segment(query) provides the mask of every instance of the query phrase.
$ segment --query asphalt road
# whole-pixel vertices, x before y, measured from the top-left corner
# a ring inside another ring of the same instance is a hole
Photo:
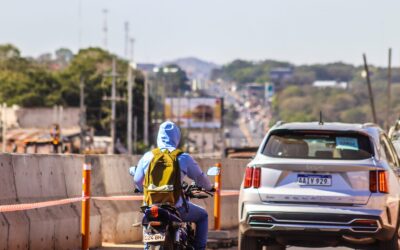
[[[103,247],[99,248],[96,248],[96,250],[132,250],[143,249],[143,244],[142,246],[141,242],[137,242],[139,243],[125,244],[115,244],[105,243]],[[332,247],[328,248],[317,248],[320,250],[350,250],[350,248],[340,247]],[[316,248],[309,248],[293,247],[289,247],[286,249],[293,250],[307,250],[318,249]],[[221,250],[236,250],[239,248],[235,247],[231,247],[233,248],[221,248]]]

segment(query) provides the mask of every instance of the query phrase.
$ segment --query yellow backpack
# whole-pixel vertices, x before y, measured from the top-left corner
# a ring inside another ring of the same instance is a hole
[[[174,205],[182,194],[181,173],[178,160],[178,156],[183,153],[181,150],[177,149],[171,152],[167,150],[162,151],[158,148],[151,150],[154,156],[145,175],[144,184],[144,203],[149,206],[153,204],[165,204]]]

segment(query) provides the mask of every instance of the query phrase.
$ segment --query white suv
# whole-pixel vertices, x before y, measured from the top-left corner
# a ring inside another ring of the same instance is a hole
[[[309,247],[344,246],[355,247],[359,249],[376,249],[399,250],[399,197],[400,193],[399,182],[399,160],[390,141],[382,130],[373,124],[315,123],[280,123],[271,128],[259,148],[256,156],[247,166],[239,197],[239,249],[262,249],[263,245],[268,249],[284,249],[290,245]]]

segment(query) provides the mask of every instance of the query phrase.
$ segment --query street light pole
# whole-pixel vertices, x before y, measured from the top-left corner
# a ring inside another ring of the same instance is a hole
[[[371,108],[373,120],[374,123],[377,124],[377,119],[375,107],[374,101],[372,88],[371,85],[370,74],[367,61],[366,54],[363,54],[364,66],[365,71],[366,73],[366,77],[368,89],[370,101]]]
[[[133,100],[132,91],[135,80],[135,77],[132,71],[136,68],[133,57],[134,41],[134,39],[130,39],[130,53],[131,55],[128,66],[127,82],[128,102],[128,109],[127,130],[127,142],[128,150],[129,154],[132,154],[132,125],[133,107],[132,98]],[[136,142],[136,135],[135,137],[135,144]]]
[[[116,61],[115,57],[113,57],[112,66],[112,81],[111,100],[111,150],[113,155],[115,151],[115,135],[116,137],[115,130],[116,108]]]
[[[128,73],[127,80],[128,84],[127,88],[128,96],[128,109],[127,128],[127,142],[128,150],[129,154],[132,154],[132,67],[129,63],[128,65]]]
[[[80,140],[81,138],[80,151],[81,153],[84,152],[86,146],[85,143],[86,125],[86,112],[84,100],[84,81],[83,77],[81,77],[80,82],[80,123],[79,121],[80,129]]]
[[[4,154],[6,151],[6,147],[7,139],[6,141],[7,125],[6,110],[7,106],[6,103],[3,103],[1,112],[2,118],[2,151]]]
[[[387,97],[386,116],[386,121],[385,123],[386,131],[388,131],[390,127],[390,120],[391,102],[391,87],[392,81],[391,83],[392,77],[392,71],[391,66],[392,62],[392,50],[393,49],[389,48],[388,61],[388,73],[387,92]]]
[[[144,104],[144,126],[143,130],[144,138],[144,143],[147,147],[149,145],[148,130],[149,132],[148,128],[149,124],[148,125],[149,113],[149,97],[148,82],[148,78],[146,74],[145,73],[144,86],[144,99],[145,97]]]

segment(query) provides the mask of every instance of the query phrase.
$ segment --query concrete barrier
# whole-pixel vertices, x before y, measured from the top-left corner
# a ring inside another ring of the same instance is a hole
[[[0,159],[0,204],[13,204],[17,202],[17,199],[15,187],[14,178],[11,161],[11,157],[8,155],[3,155]],[[0,249],[8,249],[8,243],[9,229],[10,225],[5,215],[1,214],[0,215]]]
[[[12,157],[18,201],[22,203],[28,203],[67,198],[67,185],[65,181],[65,174],[61,166],[65,160],[63,156],[41,155],[13,155]],[[71,249],[75,249],[79,248],[81,243],[80,236],[80,221],[77,211],[69,204],[65,205],[49,207],[45,209],[29,210],[25,212],[28,218],[29,224],[29,249],[54,249]],[[69,185],[77,185],[74,182]]]
[[[89,161],[92,165],[92,196],[133,195],[133,189],[132,179],[128,172],[129,166],[137,164],[140,156],[128,156],[92,155],[88,156],[70,155],[18,155],[2,154],[0,158],[0,204],[6,204],[27,203],[61,199],[81,196],[82,188],[82,164]],[[81,203],[70,204],[18,212],[0,213],[0,250],[5,249],[79,249],[81,244],[80,227]],[[140,240],[142,236],[141,227],[132,228],[132,224],[142,221],[142,216],[139,210],[141,205],[141,201],[101,201],[97,200],[91,202],[91,236],[90,247],[100,246],[102,241],[119,243]],[[222,159],[222,189],[238,189],[242,181],[244,169],[248,161],[244,160]],[[237,196],[222,197],[222,228],[231,228],[237,226]],[[213,228],[213,198],[195,202],[207,208],[209,214],[210,228]],[[216,163],[219,159],[203,159],[196,159],[204,171]]]
[[[60,161],[59,166],[63,168],[65,180],[67,195],[68,198],[78,197],[82,195],[82,166],[85,161],[86,163],[86,157],[82,155],[66,155],[62,157],[62,161]],[[99,210],[95,205],[93,201],[91,201],[90,208],[90,238],[89,247],[95,247],[100,246],[102,241],[101,230],[101,216]],[[70,205],[72,206],[76,212],[80,221],[81,215],[81,203],[74,203]]]
[[[92,196],[99,196],[132,195],[134,190],[132,180],[128,172],[129,167],[137,160],[137,157],[121,156],[100,155],[98,156],[88,156],[88,162],[92,162]],[[101,225],[102,227],[102,238],[103,242],[108,242],[121,243],[141,240],[141,228],[132,227],[132,224],[139,222],[141,218],[139,211],[141,201],[95,201],[95,205],[99,210],[102,217]]]
[[[0,158],[0,198],[1,204],[29,203],[77,197],[81,196],[81,174],[84,156],[38,155],[16,155],[2,154]],[[0,214],[0,249],[79,249],[81,245],[80,224],[80,204],[76,203],[31,210],[4,213]],[[91,217],[91,236],[91,246],[101,246],[101,218],[97,209],[93,206]]]
[[[1,214],[0,220],[1,222],[0,238],[2,239],[0,242],[0,249],[28,249],[29,245],[29,221],[27,217],[25,212],[17,212],[13,213],[9,213]],[[16,204],[19,200],[17,196],[16,186],[11,155],[3,154],[0,158],[0,204]]]

